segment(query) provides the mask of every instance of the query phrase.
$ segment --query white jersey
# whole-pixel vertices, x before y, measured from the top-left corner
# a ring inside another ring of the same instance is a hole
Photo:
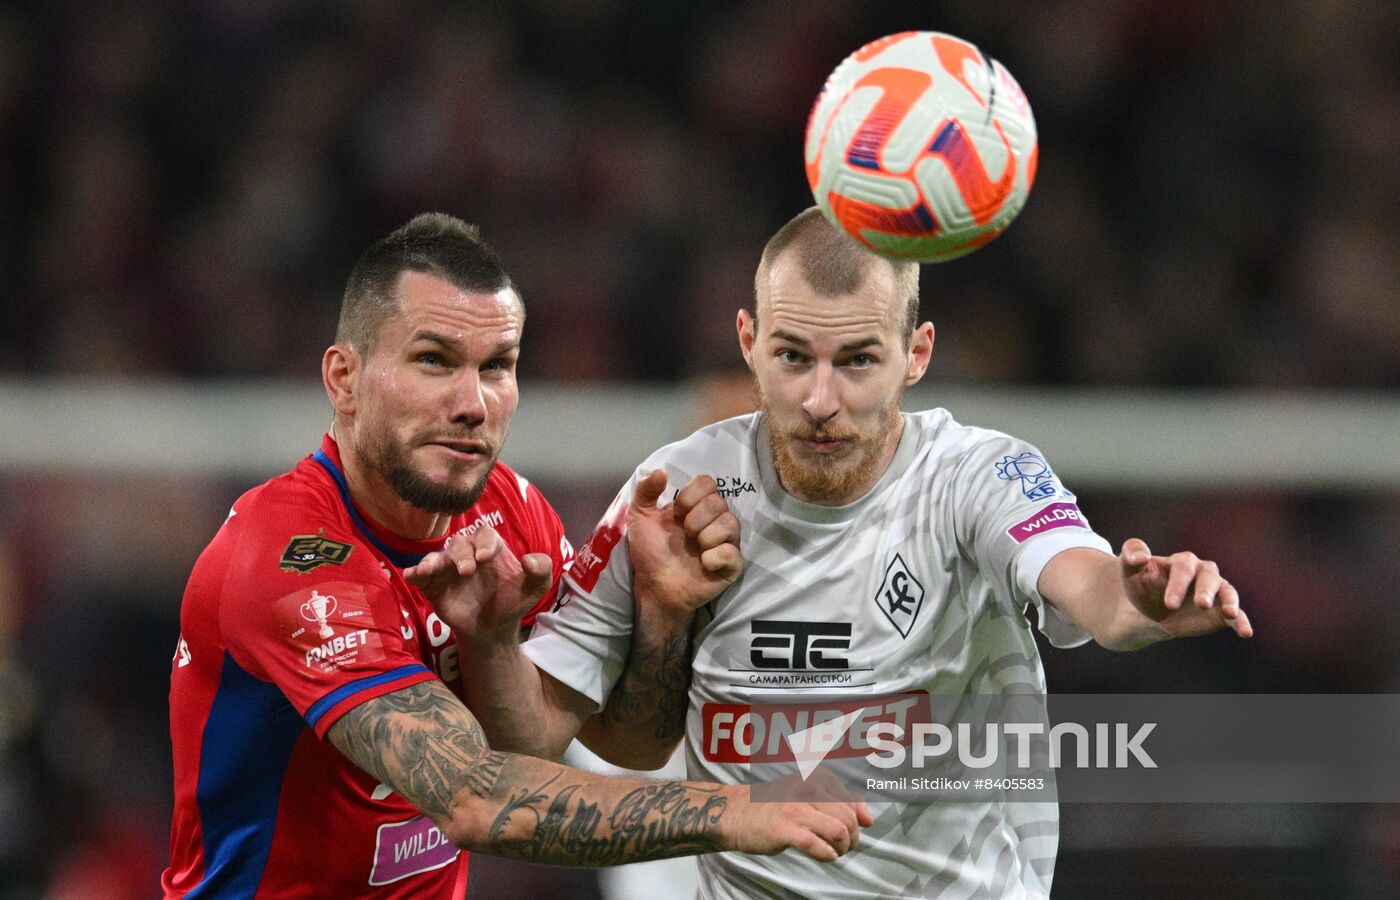
[[[868,495],[839,509],[804,503],[784,491],[776,475],[760,414],[729,419],[655,452],[637,472],[664,468],[673,489],[697,474],[710,474],[741,524],[742,576],[696,618],[686,739],[688,774],[698,780],[748,784],[748,771],[728,732],[714,727],[717,713],[752,703],[788,702],[806,693],[834,695],[1045,693],[1045,680],[1025,607],[1035,605],[1042,631],[1055,646],[1076,646],[1090,637],[1040,597],[1036,581],[1049,558],[1072,546],[1109,551],[1035,448],[1001,433],[958,424],[942,409],[904,415],[905,429],[891,465]],[[792,850],[770,857],[723,853],[699,858],[702,898],[813,897],[1048,897],[1058,841],[1058,812],[1055,803],[965,801],[871,804],[876,823],[863,831],[856,849],[833,864],[819,864]],[[524,651],[541,668],[602,706],[624,666],[632,627],[631,572],[622,531],[634,475],[575,562],[556,610],[540,616]]]

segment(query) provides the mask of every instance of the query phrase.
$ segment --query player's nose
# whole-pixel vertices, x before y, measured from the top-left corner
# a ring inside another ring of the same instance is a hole
[[[805,413],[818,423],[826,422],[839,412],[840,406],[835,377],[834,367],[829,362],[820,362],[812,369],[802,405]]]
[[[470,425],[479,425],[485,421],[487,414],[486,401],[478,371],[469,367],[464,367],[462,373],[456,380],[450,402],[449,411],[452,421]]]

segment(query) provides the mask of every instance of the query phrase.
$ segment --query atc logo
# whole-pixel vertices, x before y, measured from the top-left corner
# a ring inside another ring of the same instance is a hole
[[[1033,501],[1047,499],[1061,492],[1054,475],[1047,462],[1040,456],[1032,452],[1026,451],[1014,457],[1008,455],[995,465],[998,478],[1009,482],[1018,482],[1023,495],[1028,499]]]
[[[739,680],[730,686],[779,690],[797,690],[818,687],[835,690],[868,686],[868,682],[857,684],[853,673],[870,672],[870,668],[853,668],[847,654],[851,646],[852,624],[848,622],[824,622],[765,620],[752,620],[748,662],[753,668],[730,668],[731,675]]]
[[[849,668],[849,662],[844,656],[834,655],[850,649],[851,623],[800,622],[775,620],[753,620],[751,624],[750,662],[758,669],[806,670],[811,669],[829,670]]]
[[[907,638],[920,611],[925,594],[922,586],[897,552],[886,570],[884,578],[874,599],[881,611],[903,638]]]

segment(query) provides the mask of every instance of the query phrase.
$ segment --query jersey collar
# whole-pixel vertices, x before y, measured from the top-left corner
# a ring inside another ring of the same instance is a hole
[[[311,459],[327,472],[337,487],[343,504],[354,526],[364,538],[397,567],[404,568],[415,565],[428,553],[443,549],[447,537],[425,540],[414,540],[406,539],[392,533],[359,510],[352,500],[344,474],[338,446],[332,437],[328,434],[323,438],[322,447],[312,454]],[[450,536],[460,524],[455,516],[447,531]]]

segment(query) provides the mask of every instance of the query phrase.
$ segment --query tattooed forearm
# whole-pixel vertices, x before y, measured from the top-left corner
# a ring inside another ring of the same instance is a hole
[[[587,866],[598,866],[722,850],[718,833],[720,818],[728,802],[718,789],[672,782],[648,784],[633,789],[611,804],[587,801],[579,783],[566,784],[561,771],[536,788],[522,788],[514,792],[491,827],[492,851],[535,861]]]
[[[455,696],[441,682],[426,682],[374,699],[354,708],[331,728],[328,737],[350,760],[376,776],[430,815],[441,816],[448,812],[452,798],[465,787],[478,797],[491,796],[508,755],[490,750],[479,727]]]
[[[491,751],[474,717],[441,681],[430,681],[376,698],[355,707],[330,728],[329,738],[350,760],[377,777],[423,811],[459,846],[538,861],[572,865],[599,866],[723,849],[721,823],[732,789],[707,784],[638,782],[592,775],[533,757]]]
[[[638,620],[627,664],[610,696],[601,716],[608,725],[636,730],[649,735],[661,744],[672,747],[683,737],[690,679],[690,628],[672,627],[663,633],[661,627]]]

